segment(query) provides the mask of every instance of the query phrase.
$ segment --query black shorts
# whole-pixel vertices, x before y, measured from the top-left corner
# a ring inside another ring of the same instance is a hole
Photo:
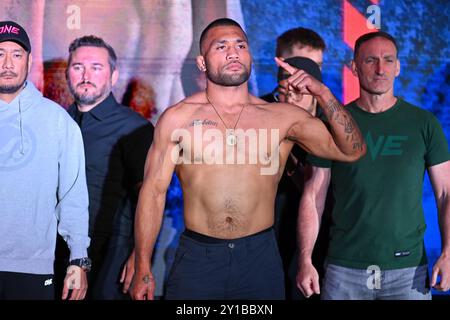
[[[45,275],[22,273],[0,271],[0,300],[54,300],[55,296],[55,290],[53,282],[53,275],[51,274]]]
[[[232,240],[212,238],[186,229],[181,236],[178,249],[167,281],[165,299],[201,299],[224,300],[232,299],[277,300],[285,298],[284,277],[282,263],[277,245],[273,227],[256,234]]]

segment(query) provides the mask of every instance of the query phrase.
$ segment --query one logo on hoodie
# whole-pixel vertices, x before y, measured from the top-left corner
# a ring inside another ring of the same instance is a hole
[[[31,161],[35,154],[36,148],[36,138],[32,131],[28,127],[24,126],[21,127],[20,121],[16,117],[0,120],[0,171],[13,171],[24,167]]]

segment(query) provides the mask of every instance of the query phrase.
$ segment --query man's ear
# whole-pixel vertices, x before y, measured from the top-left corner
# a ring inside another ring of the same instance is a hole
[[[400,61],[397,57],[396,66],[396,70],[395,75],[396,77],[400,74],[401,66]]]
[[[196,57],[196,61],[198,69],[203,72],[207,71],[206,70],[206,65],[204,57],[201,55],[200,55]]]
[[[32,60],[32,55],[30,52],[28,55],[28,75],[31,71],[32,61],[33,59]]]
[[[117,67],[116,68],[113,72],[111,78],[111,82],[113,87],[118,80],[119,78],[119,71]]]
[[[351,68],[352,74],[356,77],[358,77],[358,75],[356,63],[354,59],[351,62]]]

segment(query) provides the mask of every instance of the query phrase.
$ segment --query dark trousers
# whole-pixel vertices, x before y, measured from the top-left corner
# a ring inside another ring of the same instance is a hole
[[[90,300],[94,299],[98,299],[94,293],[94,288],[96,287],[98,278],[100,275],[100,270],[102,269],[105,257],[106,257],[107,251],[111,237],[111,233],[99,233],[99,232],[90,236],[92,240],[88,249],[88,254],[92,262],[92,266],[91,270],[88,274],[88,284],[87,299]]]
[[[229,240],[212,238],[186,229],[181,236],[174,262],[168,278],[165,299],[211,299],[215,300],[240,299],[258,299],[277,300],[285,298],[284,277],[283,268],[276,241],[274,230],[270,228],[259,233],[241,238]]]
[[[0,271],[0,300],[54,300],[55,296],[54,290],[53,275],[51,274],[46,275],[22,273]]]
[[[132,237],[118,236],[112,236],[109,242],[106,253],[92,289],[92,298],[98,300],[126,300],[131,299],[129,295],[122,292],[123,285],[119,282],[123,267],[127,261],[134,247]]]

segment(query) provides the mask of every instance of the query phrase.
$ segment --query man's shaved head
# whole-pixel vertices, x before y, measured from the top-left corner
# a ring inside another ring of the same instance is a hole
[[[245,37],[245,39],[248,43],[248,39],[247,36],[245,32],[242,28],[239,23],[238,23],[234,20],[227,18],[220,18],[211,22],[203,31],[200,37],[200,43],[199,41],[200,49],[200,53],[203,54],[203,50],[202,49],[204,42],[206,39],[209,31],[214,28],[216,27],[225,26],[233,26],[238,28],[241,29]]]

